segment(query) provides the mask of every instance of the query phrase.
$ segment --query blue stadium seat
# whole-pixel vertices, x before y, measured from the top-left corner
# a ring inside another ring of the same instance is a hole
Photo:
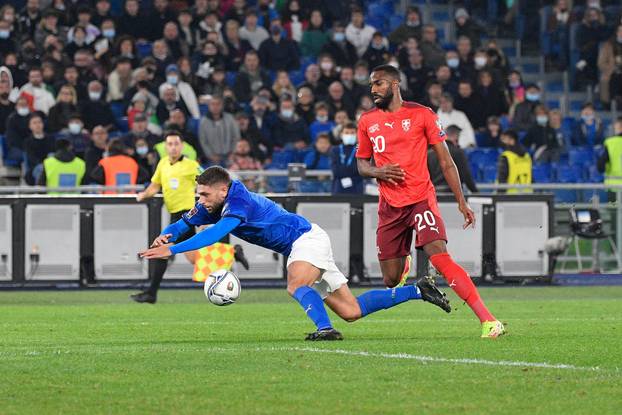
[[[554,192],[555,198],[555,202],[562,203],[576,203],[577,199],[577,192],[573,190],[566,189],[564,190],[555,190]]]
[[[201,116],[203,116],[207,114],[209,110],[208,105],[206,104],[199,104],[199,108]]]
[[[569,164],[573,166],[581,166],[591,164],[594,162],[594,153],[592,148],[588,147],[578,147],[569,149],[568,153],[569,159]]]
[[[541,164],[537,164],[533,165],[532,174],[532,178],[534,182],[539,183],[548,183],[552,182],[551,165],[547,163],[543,163]]]
[[[4,165],[11,167],[19,167],[24,159],[24,155],[22,151],[16,148],[9,149],[8,145],[5,139],[4,135],[0,135],[0,147],[2,151],[2,157]]]
[[[199,132],[200,120],[201,119],[190,118],[187,123],[187,125],[188,129],[198,137]]]
[[[313,56],[307,56],[301,58],[300,65],[301,65],[300,70],[304,73],[306,69],[309,65],[314,64],[317,62],[317,57]]]
[[[497,177],[497,169],[496,165],[487,165],[481,169],[482,173],[482,181],[485,183],[494,183]]]
[[[114,117],[117,118],[121,118],[125,116],[125,104],[118,102],[110,102],[110,107]]]
[[[226,73],[225,81],[226,83],[229,87],[233,87],[235,83],[236,75],[237,77],[237,72],[229,71]]]
[[[403,15],[391,15],[389,19],[389,31],[393,31],[403,23],[405,19]]]
[[[603,173],[599,172],[595,165],[590,165],[588,168],[588,181],[594,183],[601,183],[604,181],[604,177]]]
[[[300,192],[307,193],[315,193],[330,192],[330,189],[327,190],[326,184],[331,182],[320,181],[316,180],[302,180],[299,185]]]
[[[557,181],[561,183],[573,183],[580,182],[582,178],[582,172],[576,166],[568,165],[558,165],[556,175]]]
[[[279,169],[283,169],[287,168],[287,164],[295,162],[297,158],[296,152],[292,150],[283,150],[279,151],[275,151],[272,156],[272,167]]]
[[[569,110],[573,112],[577,112],[581,111],[584,101],[582,100],[570,100],[569,106]]]
[[[495,148],[482,148],[480,149],[475,149],[467,151],[467,155],[470,162],[478,165],[481,167],[488,165],[496,165],[497,159],[498,159],[499,151]]]
[[[289,190],[288,181],[288,177],[276,176],[278,177],[268,177],[267,182],[268,192],[279,193],[287,193]]]
[[[385,19],[383,15],[369,15],[365,17],[365,22],[375,28],[376,30],[384,33],[385,31]]]
[[[126,117],[116,118],[116,123],[119,130],[124,133],[128,132],[129,130],[128,118]]]
[[[549,100],[546,100],[546,105],[548,108],[549,109],[560,109],[560,101],[557,99],[553,99]]]
[[[289,71],[289,76],[291,83],[295,86],[297,86],[303,83],[305,79],[304,76],[304,72],[300,70]]]
[[[558,93],[563,92],[564,88],[563,83],[562,81],[551,81],[546,84],[546,92],[553,93]]]
[[[313,152],[314,150],[313,148],[309,148],[307,149],[299,150],[296,155],[296,162],[303,163],[305,159],[308,154]]]
[[[471,162],[469,162],[469,167],[470,167],[473,178],[476,182],[479,182],[481,180],[481,176],[480,167],[478,164]]]
[[[136,44],[138,52],[138,53],[142,59],[143,58],[151,55],[153,46],[152,45],[152,44],[148,42],[144,43],[145,42],[141,42]]]

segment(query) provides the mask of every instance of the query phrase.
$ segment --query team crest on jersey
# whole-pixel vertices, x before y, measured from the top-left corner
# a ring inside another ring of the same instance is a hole
[[[370,126],[368,130],[368,131],[370,134],[379,131],[379,125],[377,124],[373,124],[375,125]]]
[[[406,119],[402,120],[402,127],[405,132],[409,131],[411,124],[411,120],[409,119]]]

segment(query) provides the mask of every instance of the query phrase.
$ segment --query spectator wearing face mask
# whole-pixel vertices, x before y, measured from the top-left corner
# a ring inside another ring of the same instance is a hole
[[[341,137],[342,144],[333,147],[331,154],[331,168],[333,175],[333,185],[332,194],[360,194],[364,193],[364,181],[358,171],[355,154],[356,153],[357,133],[357,129],[355,123],[350,123],[345,125],[341,133]]]
[[[103,99],[103,85],[97,80],[89,82],[88,87],[88,100],[81,103],[80,108],[80,113],[82,114],[85,127],[88,130],[92,130],[95,126],[100,125],[104,127],[107,131],[111,131],[115,129],[115,119],[109,104]]]
[[[15,104],[15,111],[8,116],[6,123],[5,139],[8,147],[8,153],[3,156],[13,160],[19,160],[22,158],[21,153],[24,148],[24,138],[28,136],[30,132],[28,125],[30,113],[27,99],[24,97],[20,97]]]
[[[42,164],[48,154],[54,152],[54,147],[55,141],[53,137],[45,133],[43,117],[36,112],[29,117],[29,123],[30,135],[24,139],[24,144],[27,163],[27,171],[25,177],[26,184],[33,185],[38,181],[38,178],[42,171]]]
[[[362,59],[368,62],[370,67],[375,67],[380,65],[386,62],[389,58],[389,52],[385,41],[383,36],[381,32],[375,32],[372,37],[372,39],[365,53],[363,54]]]
[[[346,39],[345,28],[341,22],[335,22],[333,25],[332,35],[329,41],[322,47],[321,54],[326,54],[330,55],[337,65],[341,67],[354,65],[357,61],[358,58],[356,50],[353,44]]]
[[[75,155],[81,159],[83,159],[90,140],[88,133],[84,128],[84,125],[80,114],[71,114],[69,118],[67,128],[62,130],[57,136],[57,140],[62,139],[69,141],[71,143],[72,151]]]
[[[133,153],[133,156],[139,166],[147,171],[152,175],[155,170],[156,166],[158,162],[158,157],[155,151],[150,147],[148,142],[143,138],[139,138],[135,141],[133,149],[128,149],[128,153]]]
[[[408,9],[404,22],[397,27],[394,31],[389,34],[388,39],[392,45],[399,45],[410,37],[414,37],[419,41],[421,38],[421,15],[419,9],[411,5]]]
[[[572,140],[574,145],[579,146],[589,146],[591,147],[602,144],[604,137],[604,131],[602,121],[596,114],[592,103],[585,103],[582,108],[581,113],[581,119],[578,125],[574,130],[574,135]]]
[[[549,121],[548,111],[546,107],[542,105],[538,105],[535,109],[536,124],[529,128],[524,138],[523,142],[524,146],[533,152],[535,161],[551,162],[558,161],[561,150],[555,130],[550,126]]]
[[[291,40],[282,37],[282,27],[278,24],[274,23],[271,27],[271,36],[262,42],[259,51],[260,60],[267,69],[276,71],[280,70],[291,71],[300,68],[300,60],[297,45]]]
[[[179,69],[176,64],[167,65],[166,72],[166,83],[160,85],[159,92],[161,97],[164,90],[168,86],[173,86],[176,92],[185,105],[191,117],[196,119],[200,118],[200,114],[197,97],[194,91],[190,85],[180,79]]]
[[[526,131],[535,124],[535,115],[534,111],[536,107],[541,104],[540,99],[541,98],[540,89],[536,84],[531,84],[527,86],[525,96],[525,101],[516,105],[512,119],[512,123],[515,128],[522,131]]]
[[[58,92],[56,105],[55,105],[50,109],[48,117],[47,128],[48,132],[53,133],[57,133],[63,129],[67,128],[67,125],[70,117],[74,114],[78,112],[77,101],[77,94],[73,86],[65,85]]]
[[[284,97],[280,103],[280,112],[273,126],[271,135],[274,146],[278,148],[297,149],[302,149],[306,147],[310,141],[309,130],[307,125],[304,120],[295,113],[295,108],[293,100],[288,97]]]
[[[329,132],[335,127],[335,123],[329,119],[329,110],[328,105],[324,102],[320,102],[315,105],[315,120],[310,124],[309,128],[311,136],[311,141],[313,145],[320,133]]]

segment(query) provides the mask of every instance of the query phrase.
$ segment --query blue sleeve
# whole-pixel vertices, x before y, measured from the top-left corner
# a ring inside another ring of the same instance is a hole
[[[168,225],[161,233],[160,235],[170,234],[174,235],[168,241],[173,242],[180,236],[187,232],[190,228],[187,222],[182,219],[178,220],[178,221]]]
[[[224,217],[213,226],[200,232],[191,238],[185,241],[170,247],[170,250],[173,255],[180,253],[199,249],[203,247],[211,245],[217,242],[237,227],[241,223],[240,219],[232,217]]]
[[[244,197],[233,197],[225,203],[222,210],[222,218],[231,217],[236,218],[240,220],[240,222],[246,222],[248,217],[248,213],[251,209],[250,208],[251,202]]]
[[[199,226],[207,224],[211,224],[216,223],[218,219],[216,219],[211,215],[207,211],[203,206],[198,203],[191,209],[187,212],[183,214],[182,219],[189,227],[194,226]]]

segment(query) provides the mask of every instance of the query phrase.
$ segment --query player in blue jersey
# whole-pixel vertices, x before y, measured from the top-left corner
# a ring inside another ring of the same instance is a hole
[[[343,340],[342,336],[331,324],[324,302],[339,316],[349,322],[357,320],[371,313],[392,307],[406,301],[419,299],[430,302],[450,313],[449,301],[429,278],[421,278],[413,285],[386,289],[370,290],[355,298],[347,286],[347,280],[334,263],[331,245],[328,235],[317,224],[312,224],[303,217],[289,212],[265,197],[248,191],[241,182],[231,179],[227,171],[220,167],[210,167],[196,178],[199,200],[193,209],[185,213],[180,220],[166,227],[154,241],[151,248],[140,253],[141,257],[149,259],[166,258],[173,255],[211,245],[230,233],[244,240],[287,256],[287,291],[302,307],[306,314],[315,324],[317,331],[308,335],[305,340]],[[206,224],[214,224],[191,238],[177,244],[172,244],[178,236],[183,235],[189,228]]]

